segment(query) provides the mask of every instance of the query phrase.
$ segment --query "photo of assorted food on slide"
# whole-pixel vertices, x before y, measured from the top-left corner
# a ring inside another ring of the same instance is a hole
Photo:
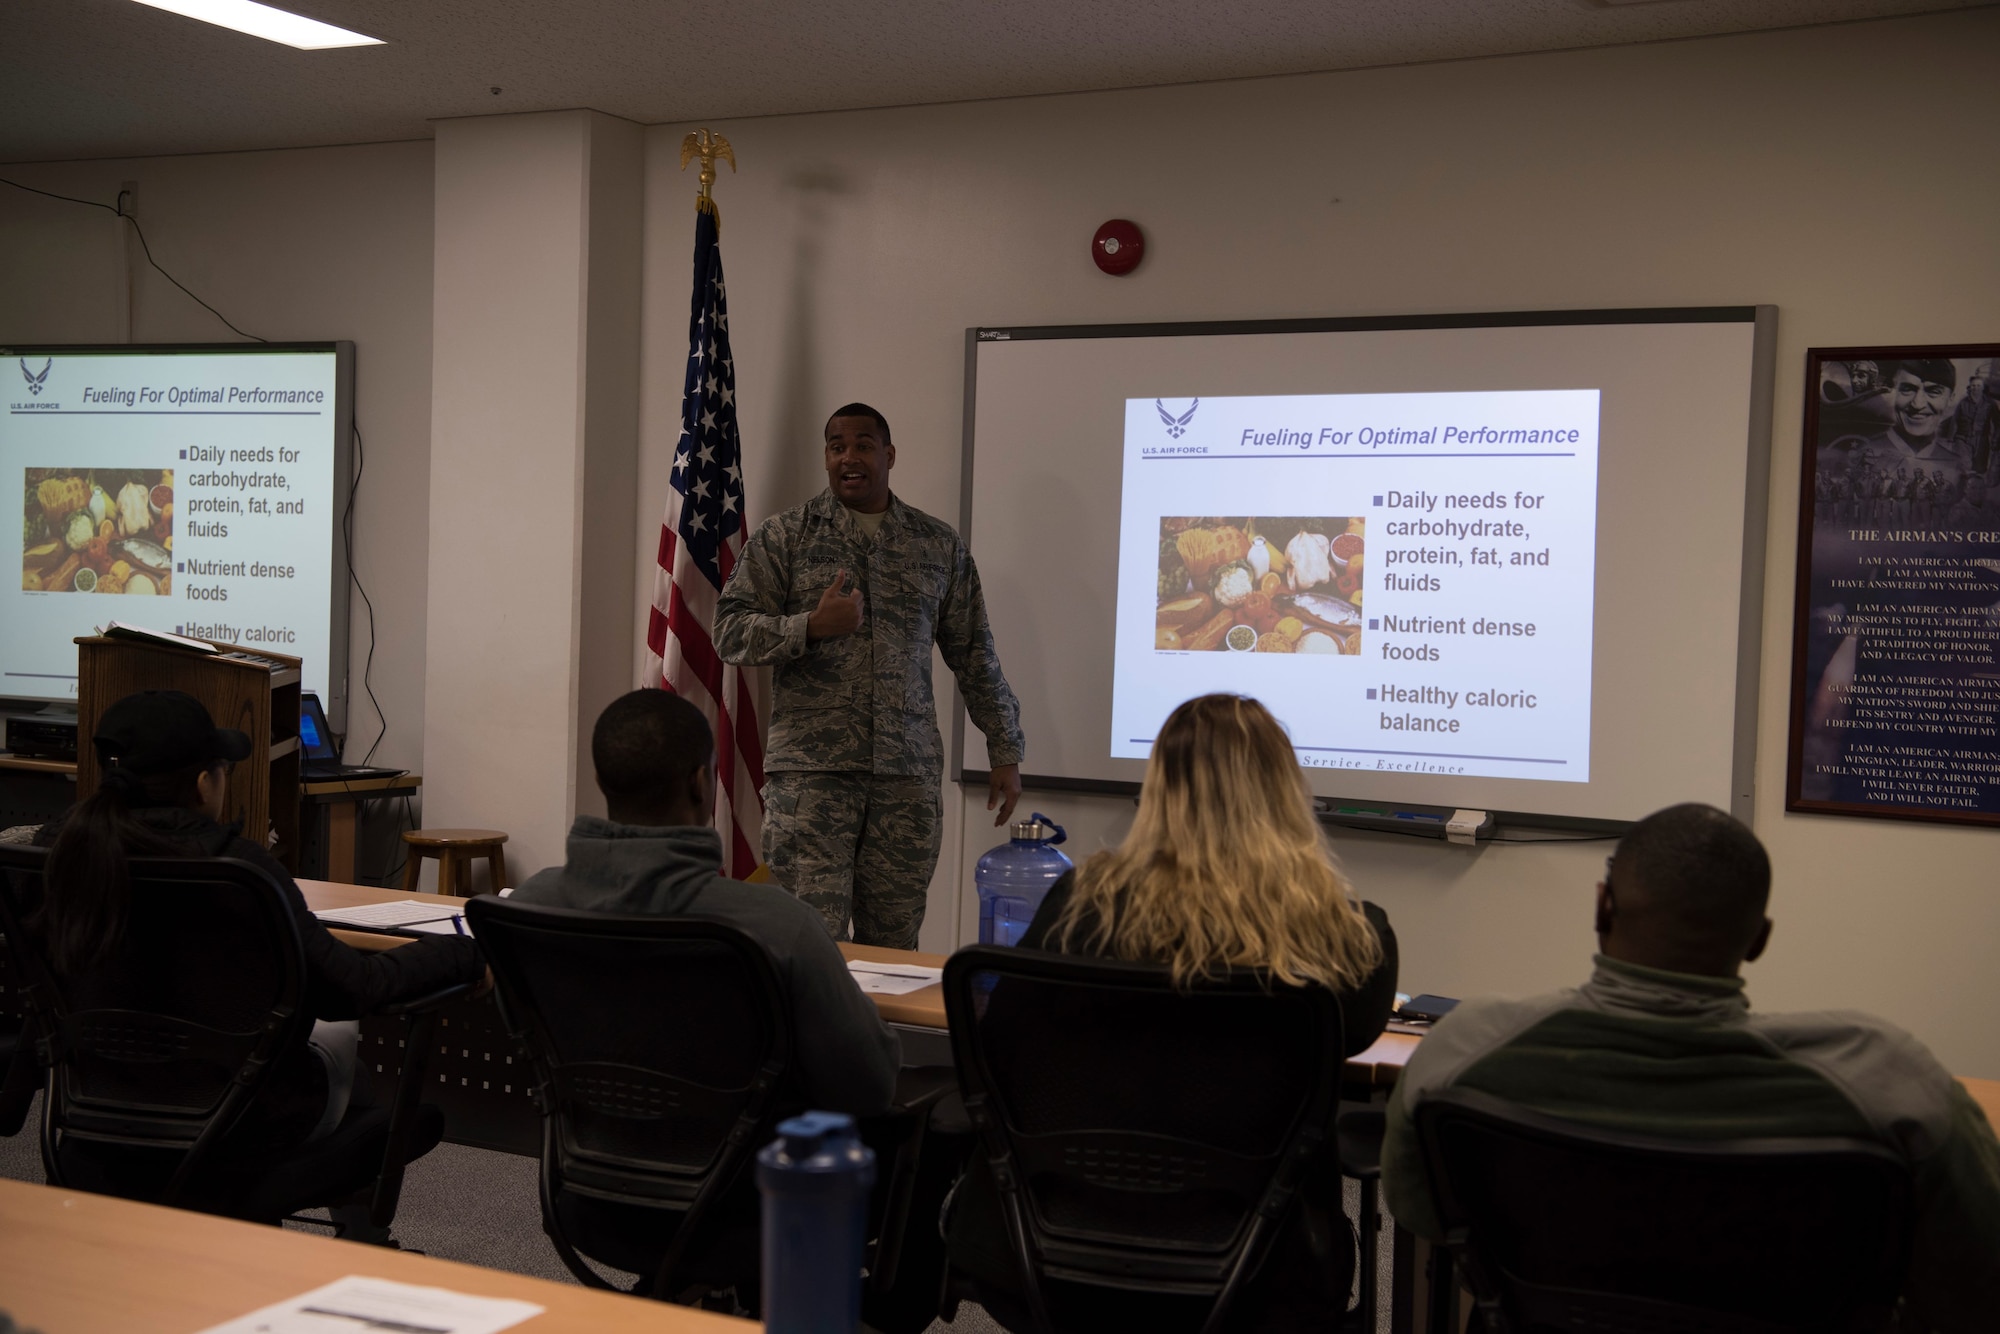
[[[144,595],[171,594],[175,476],[170,468],[25,468],[22,590],[32,591]]]
[[[1361,616],[1365,518],[1169,517],[1161,520],[1156,649],[1358,655],[1361,650]]]

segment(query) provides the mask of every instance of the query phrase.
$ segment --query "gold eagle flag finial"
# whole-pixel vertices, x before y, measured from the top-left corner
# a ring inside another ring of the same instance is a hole
[[[736,161],[731,145],[725,137],[704,128],[685,135],[681,146],[680,165],[683,171],[694,158],[700,158],[699,189],[697,209],[714,215],[719,223],[719,212],[710,194],[710,189],[716,178],[715,162],[718,157],[729,162],[733,173],[736,169]]]

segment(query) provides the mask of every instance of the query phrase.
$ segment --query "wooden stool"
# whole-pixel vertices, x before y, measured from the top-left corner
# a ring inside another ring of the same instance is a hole
[[[497,893],[505,885],[502,846],[509,837],[504,831],[470,828],[439,828],[406,831],[401,836],[409,848],[402,888],[406,892],[418,889],[423,857],[435,857],[439,860],[438,894],[461,896],[470,882],[470,864],[474,858],[483,857],[487,859],[493,891]]]

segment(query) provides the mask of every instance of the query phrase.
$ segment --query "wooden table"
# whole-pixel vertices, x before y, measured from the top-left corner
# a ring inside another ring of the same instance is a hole
[[[77,765],[75,761],[50,760],[16,756],[10,753],[0,753],[0,770],[36,774],[74,779],[77,772]]]
[[[0,752],[0,829],[16,825],[41,824],[60,815],[74,803],[76,796],[76,766],[74,762],[26,758]]]
[[[2000,1080],[1964,1077],[1960,1076],[1959,1081],[1981,1107],[1990,1123],[2000,1129]]]
[[[948,1029],[942,986],[933,984],[902,995],[871,995],[884,1021],[898,1030],[905,1047],[905,1065],[949,1065]],[[1393,1085],[1420,1039],[1413,1035],[1385,1033],[1370,1047],[1349,1060],[1346,1071],[1347,1082],[1381,1088]],[[298,882],[310,907],[316,910],[406,899],[462,904],[462,900],[412,892],[393,892],[355,885],[303,880]],[[842,942],[839,947],[844,957],[874,962],[941,967],[947,956],[923,951],[904,951]],[[361,949],[385,949],[404,943],[404,937],[337,930],[332,934]]]
[[[326,875],[330,881],[349,883],[355,878],[358,806],[361,802],[411,795],[421,788],[422,776],[413,772],[385,777],[300,781],[302,806],[317,807],[325,813],[325,828],[322,835],[326,856]],[[0,781],[14,780],[20,791],[11,801],[0,795],[0,807],[20,816],[22,823],[39,822],[64,813],[75,801],[77,762],[23,758],[0,752]],[[0,817],[0,826],[14,822]],[[34,799],[23,799],[32,790]]]
[[[921,1029],[947,1030],[942,984],[932,984],[901,995],[870,995],[886,1023]],[[908,951],[840,942],[839,949],[845,959],[888,964],[901,964],[942,968],[947,955],[918,951]]]
[[[512,1328],[528,1333],[587,1330],[597,1334],[719,1334],[760,1328],[750,1322],[673,1305],[315,1235],[16,1181],[0,1180],[0,1304],[19,1324],[54,1334],[115,1330],[122,1334],[189,1334],[352,1275],[439,1287],[474,1295],[525,1300],[544,1307],[544,1313]]]
[[[319,807],[325,815],[326,876],[330,882],[353,883],[357,858],[357,819],[359,806],[363,801],[394,798],[414,794],[421,786],[422,776],[413,772],[389,776],[301,781],[301,794],[304,805]]]

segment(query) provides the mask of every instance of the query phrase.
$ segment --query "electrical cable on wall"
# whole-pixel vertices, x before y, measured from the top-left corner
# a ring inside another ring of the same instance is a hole
[[[380,875],[370,875],[361,868],[357,859],[357,881],[383,888],[400,888],[400,881],[410,854],[409,844],[401,842],[401,834],[405,829],[414,830],[419,827],[414,812],[410,796],[404,795],[402,799],[402,819],[396,831],[398,845],[402,850],[402,856]]]
[[[30,193],[65,202],[106,210],[130,223],[148,263],[172,284],[213,315],[233,332],[246,339],[262,343],[270,340],[241,329],[160,265],[153,255],[137,218],[124,210],[124,191],[119,193],[117,205],[108,205],[98,201],[63,195],[0,177],[0,183]]]
[[[378,716],[378,733],[360,763],[370,765],[387,732],[386,715],[372,687],[372,666],[376,643],[375,616],[372,601],[360,579],[354,561],[354,517],[359,487],[365,471],[365,442],[357,422],[351,426],[354,443],[354,468],[347,502],[342,519],[349,579],[360,595],[367,613],[368,647],[364,660],[363,684],[365,693]],[[375,880],[386,886],[397,881],[407,863],[409,852],[407,845],[402,845],[404,855],[387,871]],[[402,800],[403,826],[413,830],[418,827],[410,796],[405,795]],[[350,717],[349,736],[353,731]]]
[[[364,663],[363,688],[378,717],[378,733],[360,764],[369,765],[387,732],[386,716],[372,687],[372,662],[376,645],[375,616],[372,601],[361,581],[354,563],[354,521],[356,498],[365,468],[365,444],[357,422],[351,427],[355,448],[355,462],[347,504],[342,518],[348,574],[367,611],[368,649]],[[354,730],[349,719],[349,735]]]

